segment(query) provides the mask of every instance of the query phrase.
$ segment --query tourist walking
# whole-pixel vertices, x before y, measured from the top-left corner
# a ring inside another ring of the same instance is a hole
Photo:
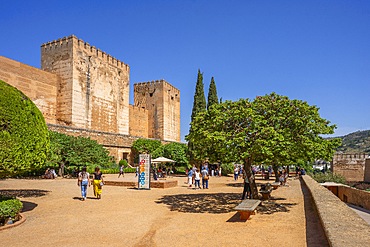
[[[250,182],[248,178],[245,170],[243,170],[244,187],[243,189],[242,200],[247,199],[245,198],[250,199],[252,198],[251,191]],[[253,180],[253,176],[252,174],[252,178]]]
[[[193,173],[194,175],[193,169],[190,169],[188,172],[187,177],[188,175],[188,183],[189,187],[192,187],[193,179]]]
[[[203,168],[202,172],[201,170],[202,180],[202,185],[203,189],[208,189],[208,186],[209,174],[206,168]]]
[[[122,175],[124,178],[124,168],[122,164],[120,167],[120,171],[118,177],[118,178]]]
[[[78,175],[78,181],[77,185],[81,187],[81,193],[83,202],[84,201],[86,200],[87,192],[87,186],[90,186],[90,175],[87,171],[86,167],[83,167],[81,172]]]
[[[239,171],[238,166],[235,166],[234,171],[234,179],[235,181],[238,180]]]
[[[195,179],[195,186],[194,186],[196,190],[197,186],[200,190],[200,174],[199,169],[196,169],[195,174],[194,172],[195,176],[194,175]]]
[[[94,195],[99,199],[101,199],[102,189],[102,187],[104,183],[102,175],[102,172],[101,172],[99,167],[98,166],[95,168],[95,172],[93,173],[94,177],[93,184],[94,191]]]

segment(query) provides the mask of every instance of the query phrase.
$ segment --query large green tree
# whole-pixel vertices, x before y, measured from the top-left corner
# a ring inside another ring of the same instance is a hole
[[[200,113],[206,111],[206,103],[204,91],[203,76],[203,72],[202,74],[198,68],[198,72],[196,86],[193,103],[193,105],[191,117],[191,121],[193,121],[196,116]],[[188,155],[190,163],[195,163],[200,161],[201,160],[197,160],[193,153],[193,150],[196,149],[191,141],[188,141]],[[190,127],[189,133],[193,132],[192,131],[192,128]]]
[[[187,145],[183,143],[179,143],[173,142],[164,145],[164,151],[163,156],[167,158],[169,158],[176,161],[176,164],[183,165],[188,165],[188,163],[189,163],[186,155],[187,149]]]
[[[59,175],[64,175],[64,167],[72,165],[82,165],[90,167],[92,170],[95,166],[99,166],[105,168],[111,167],[114,163],[114,157],[109,155],[109,151],[96,141],[89,138],[81,137],[76,137],[63,134],[58,132],[50,131],[50,151],[48,155],[48,166],[59,166]]]
[[[163,145],[159,140],[144,139],[140,138],[133,142],[132,148],[135,156],[135,161],[138,162],[138,155],[144,153],[151,154],[152,159],[159,158],[157,157],[163,156],[167,158],[175,160],[177,164],[184,165],[188,165],[188,160],[186,154],[187,149],[187,145],[183,143],[178,143],[174,142]]]
[[[211,156],[216,152],[222,156],[224,162],[237,162],[242,161],[248,177],[251,178],[251,166],[255,164],[288,164],[299,159],[313,160],[317,158],[326,158],[331,156],[339,143],[336,139],[325,139],[320,135],[333,133],[335,128],[330,122],[320,117],[318,111],[318,107],[310,106],[305,102],[297,100],[290,100],[286,97],[273,93],[265,96],[257,97],[252,103],[247,99],[241,99],[235,102],[229,101],[216,105],[206,112],[199,114],[192,123],[193,132],[187,136],[187,140],[192,142],[197,149],[193,153],[199,158]],[[252,193],[255,199],[259,196],[254,181],[252,181]]]
[[[161,142],[162,141],[157,140],[147,139],[140,138],[140,139],[135,140],[132,145],[132,147],[134,155],[134,161],[138,163],[139,154],[151,154],[152,158],[156,158],[163,155],[163,146]]]
[[[208,94],[207,109],[208,110],[212,105],[220,103],[219,102],[217,94],[216,83],[215,85],[214,76],[213,78],[212,76],[211,81],[209,88]]]
[[[0,80],[0,177],[14,176],[40,168],[44,165],[46,159],[46,155],[49,148],[49,138],[46,124],[42,114],[32,101],[20,91],[6,83]]]
[[[253,107],[255,111],[263,120],[264,128],[270,127],[273,134],[271,145],[268,149],[269,150],[263,160],[267,164],[272,164],[275,171],[276,179],[278,181],[277,170],[279,166],[287,165],[303,160],[311,162],[318,158],[326,160],[331,160],[335,150],[341,143],[340,139],[325,139],[322,135],[334,133],[335,125],[331,125],[328,120],[321,118],[318,107],[309,105],[307,102],[299,100],[291,100],[287,97],[274,93],[261,97],[257,97],[253,102]]]

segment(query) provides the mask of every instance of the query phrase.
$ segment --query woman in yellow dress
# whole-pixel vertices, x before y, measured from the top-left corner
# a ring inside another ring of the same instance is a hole
[[[98,166],[95,168],[95,172],[93,173],[94,177],[93,184],[94,191],[94,195],[99,199],[101,199],[102,187],[104,183],[102,175],[102,172],[101,172],[99,167]]]

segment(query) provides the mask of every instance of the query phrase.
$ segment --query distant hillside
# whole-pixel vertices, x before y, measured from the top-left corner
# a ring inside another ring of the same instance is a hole
[[[338,137],[342,139],[342,146],[340,146],[337,150],[338,152],[351,153],[365,153],[370,154],[370,130],[366,130],[364,131],[359,131],[340,137]]]

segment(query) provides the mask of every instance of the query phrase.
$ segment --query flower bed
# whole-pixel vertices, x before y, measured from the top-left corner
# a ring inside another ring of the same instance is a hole
[[[20,220],[20,212],[23,206],[22,202],[19,200],[13,197],[1,196],[0,194],[0,226],[5,226],[3,225],[9,224],[9,221],[13,223],[19,220]]]

